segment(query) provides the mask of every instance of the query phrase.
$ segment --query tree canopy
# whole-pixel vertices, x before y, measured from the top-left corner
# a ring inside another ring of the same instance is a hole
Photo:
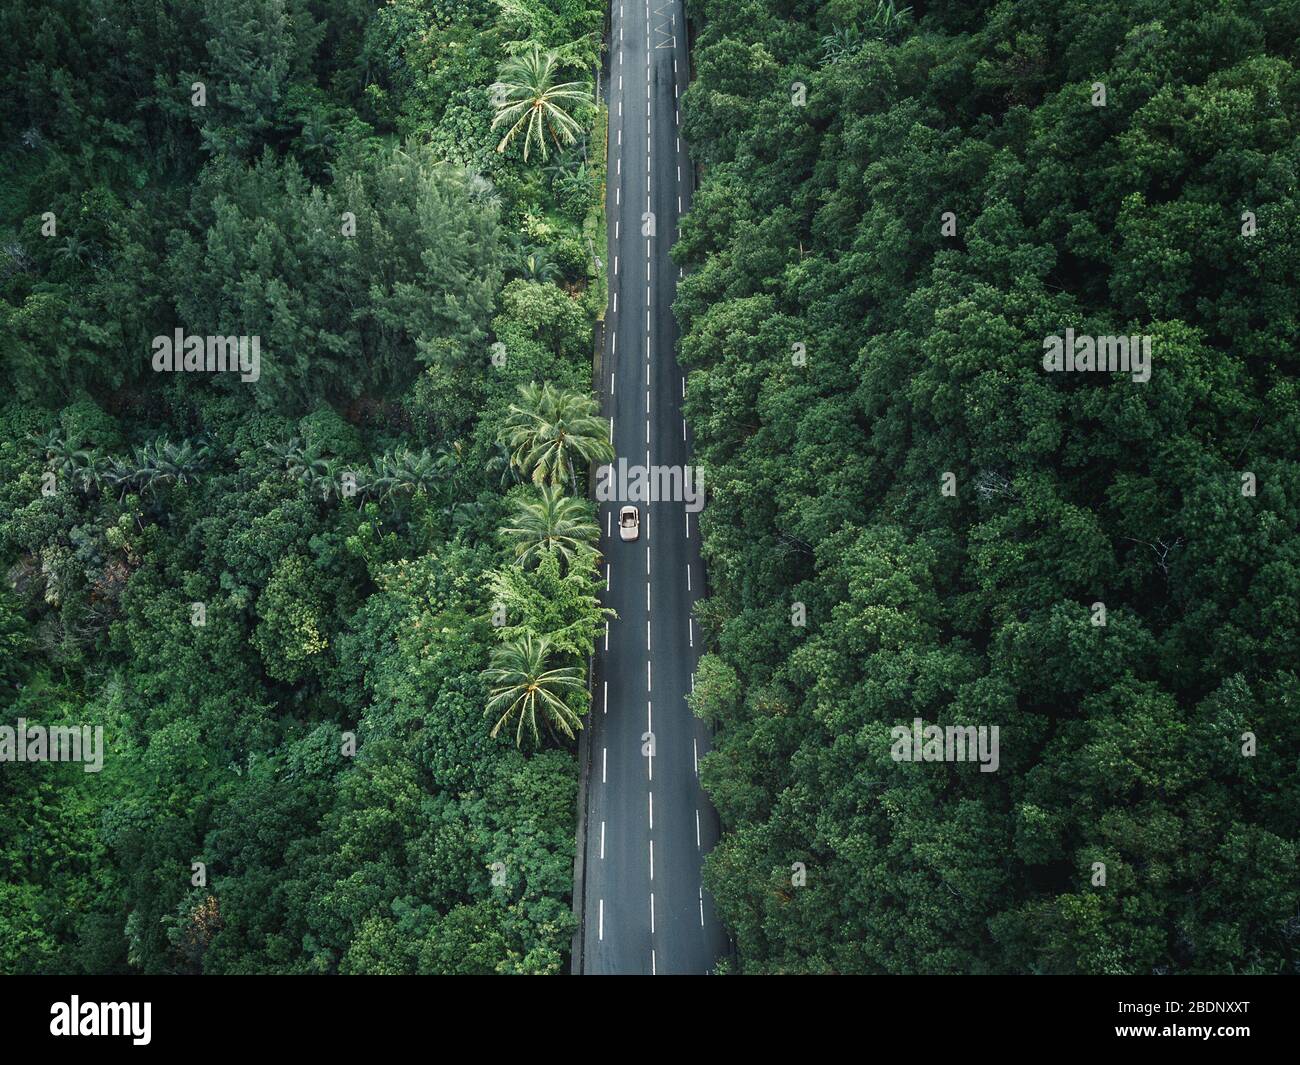
[[[1298,6],[1287,2],[920,3],[901,20],[894,5],[705,0],[694,5],[697,77],[682,99],[683,128],[704,175],[674,253],[686,271],[677,300],[689,419],[713,489],[700,521],[711,593],[697,611],[710,641],[692,701],[718,736],[700,771],[724,824],[705,876],[747,972],[996,973],[1293,972],[1300,929],[1297,867],[1300,613],[1297,319]],[[1070,330],[1085,334],[1151,337],[1151,378],[1043,371],[1043,338]],[[890,729],[915,722],[1000,727],[1000,768],[894,760]]]

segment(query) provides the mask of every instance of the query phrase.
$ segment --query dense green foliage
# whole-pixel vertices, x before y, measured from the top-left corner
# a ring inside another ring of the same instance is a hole
[[[100,774],[73,764],[0,765],[0,972],[538,973],[563,970],[569,948],[577,765],[568,739],[587,710],[585,683],[566,687],[562,731],[493,735],[492,685],[505,647],[543,646],[545,670],[581,679],[602,612],[593,596],[594,523],[588,503],[547,488],[565,524],[564,572],[549,539],[516,554],[543,499],[529,458],[508,448],[510,412],[538,393],[586,410],[593,320],[603,304],[603,282],[587,249],[601,244],[599,212],[603,129],[589,89],[604,6],[594,0],[391,0],[17,0],[0,11],[0,559],[0,721],[102,725],[108,750]],[[546,167],[515,144],[498,153],[490,87],[534,46],[559,50],[555,74],[583,87],[565,98],[572,144],[550,145]],[[260,376],[154,372],[150,342],[180,327],[187,334],[260,336]],[[586,451],[566,449],[563,475],[578,484]],[[499,533],[521,514],[525,533]]]
[[[687,271],[677,302],[697,449],[714,491],[701,521],[712,592],[699,611],[712,646],[699,671],[695,709],[718,727],[718,744],[701,769],[725,827],[706,874],[747,972],[1294,972],[1300,947],[1300,682],[1300,356],[1300,5],[1291,0],[1039,0],[915,3],[909,20],[872,0],[694,0],[696,79],[684,97],[683,125],[705,175],[675,252]],[[1043,372],[1043,339],[1069,328],[1086,333],[1153,336],[1152,379]],[[892,760],[890,728],[925,723],[1000,726],[1000,768]],[[793,603],[806,604],[806,627],[791,624]]]

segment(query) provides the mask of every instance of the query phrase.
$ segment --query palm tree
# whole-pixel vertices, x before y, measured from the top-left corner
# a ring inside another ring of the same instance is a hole
[[[608,439],[608,422],[598,415],[598,403],[592,396],[575,391],[555,389],[548,383],[542,385],[532,384],[518,386],[522,402],[511,405],[500,439],[511,448],[511,461],[524,475],[530,475],[535,484],[575,483],[574,456],[587,461],[613,459],[614,453]]]
[[[497,486],[503,491],[520,481],[520,476],[511,459],[511,454],[508,448],[500,442],[495,442],[485,463],[484,468],[490,482],[495,476]]]
[[[263,446],[274,456],[277,466],[283,470],[288,478],[292,480],[307,481],[310,477],[310,462],[306,456],[301,439],[295,436],[286,443],[269,442]]]
[[[454,531],[467,530],[472,536],[481,522],[484,509],[483,505],[475,501],[462,501],[442,508],[441,514],[450,521],[451,526]]]
[[[538,716],[551,732],[559,731],[571,740],[582,726],[580,716],[569,704],[570,694],[581,691],[585,683],[581,669],[572,666],[548,669],[549,640],[529,634],[503,643],[493,651],[488,669],[484,671],[483,678],[491,685],[485,716],[499,715],[491,731],[493,738],[509,721],[516,720],[516,745],[521,746],[526,728],[535,744],[539,742]]]
[[[403,491],[410,495],[419,493],[432,496],[445,474],[446,464],[439,458],[435,458],[426,448],[417,453],[404,448],[394,454],[394,465],[392,471],[392,487],[389,491]]]
[[[172,483],[184,485],[197,482],[205,464],[206,454],[204,449],[195,447],[191,440],[183,440],[178,446],[160,437],[151,446],[152,452],[147,463],[156,473],[156,480],[164,484]],[[151,447],[147,444],[146,451]]]
[[[567,569],[575,560],[592,554],[599,535],[598,525],[591,519],[583,501],[565,494],[559,486],[543,485],[540,500],[519,500],[511,524],[502,528],[501,532],[515,541],[516,559],[522,566],[539,560],[546,553],[556,554]]]
[[[160,471],[156,454],[150,444],[132,449],[129,465],[129,476],[131,487],[143,492],[152,490],[160,478]]]
[[[344,476],[348,471],[337,457],[327,459],[317,459],[310,464],[309,475],[309,482],[313,491],[325,503],[333,502],[343,497],[344,491]]]
[[[136,476],[136,470],[128,460],[114,456],[109,456],[96,468],[96,477],[101,483],[109,486],[117,491],[119,500],[123,499],[131,490],[137,487]]]
[[[84,449],[80,443],[61,437],[58,430],[54,429],[44,436],[33,434],[32,439],[36,441],[44,451],[48,467],[65,478],[74,479],[83,471],[91,466],[90,452]]]
[[[524,160],[528,160],[531,147],[535,145],[543,158],[547,158],[547,134],[559,146],[574,144],[582,127],[565,109],[566,105],[588,101],[591,89],[583,82],[554,83],[559,54],[553,50],[542,51],[535,42],[529,50],[508,60],[500,68],[498,81],[488,88],[496,111],[491,127],[508,126],[497,150],[501,153],[522,131],[524,139]]]
[[[77,236],[73,235],[65,238],[61,245],[54,253],[54,258],[83,265],[88,255],[90,250],[88,245]]]
[[[545,283],[554,281],[559,275],[558,268],[544,250],[531,246],[526,245],[520,250],[518,264],[516,268],[522,277],[528,280]]]

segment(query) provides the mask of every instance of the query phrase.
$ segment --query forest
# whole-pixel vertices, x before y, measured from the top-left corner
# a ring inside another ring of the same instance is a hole
[[[0,716],[6,724],[102,728],[102,770],[64,763],[0,768],[0,973],[555,973],[568,967],[577,768],[573,741],[586,711],[586,660],[604,615],[594,596],[595,525],[582,471],[607,447],[591,390],[592,329],[604,306],[602,203],[604,117],[593,93],[605,6],[592,0],[200,0],[14,0],[0,12],[0,416]],[[223,372],[225,352],[251,354],[254,372]],[[154,354],[176,336],[176,372]]]
[[[693,0],[695,78],[683,101],[683,127],[704,176],[674,253],[686,272],[676,304],[696,450],[712,489],[701,523],[711,594],[698,611],[711,647],[699,670],[694,710],[716,727],[717,745],[701,769],[725,833],[707,862],[706,882],[737,945],[730,970],[748,973],[1294,973],[1300,948],[1300,682],[1300,386],[1299,311],[1300,5],[1290,0],[945,0],[906,7],[876,0]],[[894,760],[890,730],[911,724],[1000,727],[1000,768]],[[1065,332],[1151,337],[1150,375],[1044,372],[1044,341]]]
[[[719,971],[742,974],[1283,974],[1300,958],[1300,0],[688,0],[693,71],[680,122],[700,180],[674,248],[687,418],[709,498],[699,520],[708,582],[694,631],[705,647],[690,703],[715,736],[699,770],[722,824],[704,879],[736,949]],[[569,970],[579,764],[588,662],[603,622],[588,468],[612,457],[592,385],[592,347],[605,306],[605,114],[597,89],[607,4],[584,0],[7,0],[0,20],[0,725],[102,729],[102,766],[0,764],[0,974],[555,974]],[[895,730],[996,726],[996,765],[898,759]],[[1043,355],[1063,337],[1130,338],[1151,358],[1140,373],[1055,372]]]

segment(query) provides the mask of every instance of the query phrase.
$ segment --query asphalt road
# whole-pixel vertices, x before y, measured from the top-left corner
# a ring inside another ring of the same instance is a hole
[[[583,972],[609,974],[708,974],[728,943],[700,881],[703,857],[718,839],[717,819],[698,781],[698,761],[708,748],[708,732],[685,705],[700,648],[691,609],[703,586],[697,519],[682,500],[641,503],[641,537],[633,543],[618,539],[618,501],[599,505],[607,588],[603,600],[618,613],[598,649],[591,719],[584,893]],[[686,467],[690,438],[681,412],[685,379],[675,359],[677,332],[671,309],[679,272],[668,256],[679,216],[689,207],[691,173],[680,135],[679,99],[688,75],[684,11],[679,0],[613,0],[610,46],[607,214],[609,233],[610,294],[601,396],[617,455],[632,465]]]

